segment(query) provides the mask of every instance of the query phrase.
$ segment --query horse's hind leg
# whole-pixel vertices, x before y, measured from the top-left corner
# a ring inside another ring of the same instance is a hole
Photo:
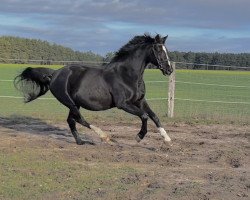
[[[53,95],[63,104],[67,107],[68,107],[70,111],[69,114],[67,121],[71,130],[72,133],[75,139],[77,144],[81,144],[90,143],[89,141],[86,142],[81,139],[76,129],[76,122],[77,122],[86,127],[94,130],[103,140],[108,141],[110,140],[107,134],[106,134],[99,128],[89,124],[81,115],[79,111],[79,106],[77,106],[72,98],[69,94],[68,89],[68,80],[71,73],[70,69],[65,68],[64,70],[60,72],[60,74],[56,75],[64,78],[58,79],[56,76],[54,82],[53,79],[50,85],[50,89]]]
[[[89,144],[93,145],[94,143],[92,141],[84,140],[81,139],[78,132],[76,128],[76,121],[79,122],[83,122],[80,124],[85,124],[83,125],[89,127],[88,123],[84,120],[82,120],[82,118],[79,114],[78,108],[75,108],[75,110],[73,109],[70,110],[67,120],[69,126],[73,136],[74,136],[75,139],[77,144],[80,145],[85,144]]]
[[[82,125],[93,130],[99,135],[101,139],[107,142],[110,142],[110,139],[108,135],[99,128],[93,125],[90,125],[83,117],[80,113],[79,108],[75,107],[70,109],[70,112],[67,121],[71,130],[72,133],[76,140],[76,143],[79,144],[83,144],[87,143],[89,144],[93,144],[93,143],[89,141],[85,141],[81,140],[75,126],[76,122],[77,122]]]

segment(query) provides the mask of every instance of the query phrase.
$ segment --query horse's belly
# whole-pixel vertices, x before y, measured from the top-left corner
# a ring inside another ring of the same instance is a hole
[[[82,107],[86,109],[96,111],[105,110],[109,109],[113,107],[112,98],[112,97],[109,92],[105,89],[101,87],[94,87],[92,86],[87,89],[80,91],[76,94],[76,102]]]

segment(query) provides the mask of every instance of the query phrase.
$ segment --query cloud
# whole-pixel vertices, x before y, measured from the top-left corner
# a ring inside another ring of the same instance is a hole
[[[207,38],[203,35],[207,35],[212,44],[217,45],[219,37],[225,37],[221,51],[226,46],[233,51],[237,48],[230,48],[230,44],[239,42],[250,35],[250,29],[249,24],[250,14],[249,10],[250,6],[250,0],[160,0],[156,1],[148,0],[105,0],[101,1],[95,0],[35,0],[1,0],[0,13],[0,35],[6,34],[17,35],[24,37],[38,38],[62,44],[78,50],[91,50],[102,54],[116,50],[134,35],[146,32],[168,34],[174,38],[171,42],[171,47],[175,50],[182,50],[181,46],[187,45],[185,49],[191,50],[197,50],[209,51],[212,49],[204,44]],[[243,47],[242,51],[250,51],[250,47]],[[236,51],[241,51],[238,47]],[[200,42],[195,44],[196,40]]]

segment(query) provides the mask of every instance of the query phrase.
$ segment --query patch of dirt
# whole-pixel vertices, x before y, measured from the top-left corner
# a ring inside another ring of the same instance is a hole
[[[140,124],[131,123],[131,124],[122,123],[96,124],[104,131],[110,134],[112,138],[116,140],[116,143],[110,144],[102,142],[98,136],[90,130],[84,128],[80,128],[80,132],[86,132],[84,138],[90,138],[97,144],[94,146],[89,145],[77,146],[69,131],[66,123],[60,123],[54,124],[50,122],[44,122],[39,119],[29,118],[14,117],[12,118],[0,118],[0,149],[2,152],[12,150],[18,147],[19,152],[23,148],[58,149],[63,151],[62,158],[74,160],[79,160],[90,163],[110,163],[129,164],[141,170],[140,173],[132,171],[127,172],[120,178],[116,180],[125,188],[123,192],[125,195],[118,199],[165,199],[176,200],[188,199],[196,200],[201,199],[205,200],[212,199],[249,199],[250,183],[250,145],[249,141],[250,137],[250,126],[222,125],[202,125],[174,124],[163,124],[172,139],[172,146],[164,143],[156,128],[150,123],[147,136],[139,144],[135,141],[135,137],[140,128]],[[90,188],[89,194],[91,199],[109,199],[110,195],[110,191],[100,188]],[[63,194],[53,196],[62,198]],[[41,157],[46,163],[46,157]],[[135,187],[126,187],[131,185]]]

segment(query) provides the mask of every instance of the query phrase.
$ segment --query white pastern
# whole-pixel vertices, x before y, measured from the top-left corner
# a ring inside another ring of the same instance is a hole
[[[164,128],[160,127],[159,126],[158,130],[161,136],[163,136],[165,141],[170,142],[171,140],[171,139],[166,132]]]
[[[101,138],[107,140],[109,138],[107,134],[105,133],[99,128],[93,125],[90,125],[90,128],[96,132],[100,137]]]

